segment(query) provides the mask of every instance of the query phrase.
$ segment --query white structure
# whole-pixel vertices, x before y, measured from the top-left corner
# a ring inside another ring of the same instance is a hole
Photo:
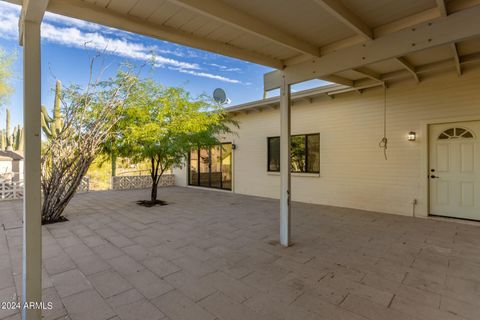
[[[24,193],[24,184],[22,180],[15,181],[9,180],[11,181],[5,180],[0,180],[0,201],[5,200],[12,200],[23,199]]]
[[[151,188],[152,184],[152,179],[150,175],[141,175],[129,176],[125,175],[123,176],[113,176],[111,179],[112,190],[117,190],[143,189]],[[160,187],[164,187],[171,186],[175,185],[175,179],[174,175],[170,174],[163,174],[160,179],[159,184]]]
[[[314,162],[300,169],[305,172],[292,173],[292,199],[298,201],[420,217],[436,215],[480,220],[480,70],[479,66],[466,67],[464,75],[459,78],[453,66],[439,74],[423,74],[420,84],[410,79],[392,84],[387,90],[387,135],[388,139],[387,160],[378,144],[383,135],[384,126],[384,88],[380,86],[368,89],[360,93],[354,90],[339,89],[336,85],[295,93],[292,97],[293,102],[291,122],[292,135],[319,135],[319,145],[314,141],[309,148],[309,156]],[[281,183],[276,159],[269,159],[269,138],[281,136],[278,124],[280,117],[278,97],[229,108],[239,123],[238,136],[224,137],[224,142],[233,142],[236,146],[233,155],[233,192],[275,198],[279,198],[278,191]],[[177,184],[189,185],[187,166],[182,170],[176,170]],[[415,133],[415,141],[409,141],[409,132]]]
[[[291,122],[295,120],[295,112],[291,112],[290,88],[293,84],[312,79],[320,78],[350,87],[337,90],[360,90],[407,75],[417,82],[422,80],[422,72],[454,65],[458,74],[462,74],[464,64],[478,59],[479,52],[478,43],[474,38],[480,36],[480,8],[478,0],[341,0],[314,0],[276,1],[190,0],[140,1],[118,0],[102,1],[84,0],[8,0],[23,6],[19,25],[24,57],[25,199],[24,206],[23,302],[41,302],[40,145],[40,91],[41,85],[40,68],[40,24],[46,10],[56,13],[211,51],[279,69],[265,76],[265,90],[280,88],[280,103],[276,129],[280,135],[280,242],[285,246],[290,245],[290,196],[291,192],[290,147]],[[433,113],[424,118],[434,121],[410,125],[424,128],[419,132],[426,132],[428,126],[436,121],[447,122],[458,121],[457,100],[467,99],[471,103],[475,103],[475,93],[469,91],[467,96],[459,96],[448,105],[447,118],[442,120]],[[41,312],[37,309],[24,309],[23,319],[41,319]],[[365,129],[370,123],[360,124],[367,114],[362,114],[353,124]],[[428,173],[428,163],[422,160],[419,175]],[[438,92],[428,96],[423,104],[432,105]],[[403,96],[397,99],[407,99],[413,90],[403,90]],[[459,86],[466,83],[461,78],[451,79]],[[331,119],[318,120],[339,127]],[[405,114],[392,114],[400,121]],[[424,143],[422,153],[425,157],[428,153]],[[341,193],[350,186],[344,182]],[[422,189],[425,193],[429,183],[424,183]],[[396,181],[388,180],[389,185],[394,186]],[[470,121],[471,113],[462,121]],[[337,179],[342,178],[343,172],[339,172]],[[371,168],[380,169],[373,162]],[[402,125],[398,132],[406,130]]]
[[[13,180],[17,181],[19,180],[23,180],[24,174],[23,170],[24,166],[23,156],[20,153],[12,151],[0,151],[0,179],[7,180]]]
[[[11,158],[10,157],[0,156],[0,176],[3,176],[4,178],[2,179],[6,179],[5,177],[8,176],[10,177],[8,179],[10,180],[13,175],[12,166],[13,162]]]

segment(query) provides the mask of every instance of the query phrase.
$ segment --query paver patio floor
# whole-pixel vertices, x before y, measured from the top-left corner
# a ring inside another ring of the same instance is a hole
[[[480,230],[479,226],[425,219],[419,219],[348,209],[298,203],[293,204],[292,229],[294,246],[286,249],[278,245],[278,202],[274,200],[199,189],[173,187],[159,190],[160,198],[169,202],[168,206],[149,208],[137,206],[134,201],[148,197],[148,190],[99,192],[78,195],[66,212],[70,221],[43,227],[43,275],[44,301],[52,301],[54,309],[44,312],[45,319],[132,319],[211,320],[289,319],[293,320],[318,319],[356,319],[387,320],[406,319],[430,320],[480,319]],[[0,204],[0,301],[16,300],[21,292],[21,201],[7,201]],[[16,311],[0,310],[0,319],[20,319]]]

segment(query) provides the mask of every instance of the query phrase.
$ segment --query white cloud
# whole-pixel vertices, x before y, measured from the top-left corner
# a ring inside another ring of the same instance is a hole
[[[199,64],[181,61],[154,54],[159,49],[155,46],[147,46],[141,43],[132,42],[124,39],[115,38],[111,37],[107,37],[98,32],[83,32],[77,28],[71,27],[61,28],[48,23],[42,23],[42,36],[45,41],[71,47],[103,51],[120,56],[143,61],[154,61],[156,66],[165,66],[165,65],[189,69],[199,69]]]
[[[230,83],[237,84],[243,83],[239,80],[233,79],[219,75],[199,71],[183,69],[175,68],[170,68],[170,69],[179,71],[179,72],[193,75],[195,76],[208,78],[217,80]]]
[[[233,72],[240,72],[241,70],[240,68],[234,67],[229,67],[222,65],[221,65],[214,63],[210,63],[209,65],[214,67],[217,68],[222,71]]]
[[[65,16],[54,14],[55,13],[45,12],[44,22],[48,22],[53,23],[60,24],[63,26],[74,27],[79,28],[86,31],[98,31],[100,30],[105,31],[107,30],[114,31],[114,29],[103,26],[85,21],[72,18]]]
[[[126,58],[144,61],[153,61],[156,67],[165,67],[183,73],[230,83],[238,84],[242,81],[203,71],[199,64],[166,57],[159,54],[172,55],[178,57],[193,57],[197,55],[194,50],[173,45],[173,50],[152,45],[146,45],[138,41],[132,41],[133,34],[88,22],[50,13],[46,13],[42,28],[42,40],[48,42],[69,47],[101,51]],[[13,39],[18,39],[18,19],[21,7],[0,1],[0,38]],[[222,71],[242,71],[238,68],[231,68],[211,62],[210,66]]]
[[[0,37],[8,39],[18,39],[18,17],[20,12],[19,7],[0,1]]]
[[[104,34],[111,34],[114,30],[118,34],[126,36],[126,32],[121,31],[91,23],[50,13],[47,13],[42,28],[42,37],[45,41],[70,47],[81,48],[103,51],[123,57],[144,61],[154,61],[155,65],[159,67],[167,65],[180,68],[191,69],[200,69],[199,64],[181,61],[158,55],[157,53],[169,53],[173,54],[173,52],[159,48],[156,46],[147,46],[141,43],[129,41],[129,40],[112,37]],[[10,39],[14,39],[18,37],[18,18],[20,11],[20,7],[2,2],[0,4],[0,37]],[[180,56],[180,52],[175,52],[175,55]],[[64,27],[56,26],[61,23]]]

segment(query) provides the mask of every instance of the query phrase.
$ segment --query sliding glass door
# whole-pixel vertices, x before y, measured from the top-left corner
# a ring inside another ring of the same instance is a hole
[[[198,161],[199,157],[198,150],[193,150],[190,152],[189,159],[189,184],[195,185],[199,185],[199,165]]]
[[[199,152],[199,186],[209,187],[210,185],[210,154],[208,149],[200,149]]]
[[[222,188],[222,175],[221,160],[222,162],[221,155],[221,146],[214,146],[210,148],[210,187],[215,188]]]
[[[232,188],[232,144],[230,143],[225,143],[227,144],[222,144],[222,151],[221,158],[222,160],[221,164],[222,178],[221,184],[222,182],[222,188],[224,189],[231,190]]]
[[[220,145],[216,145],[208,148],[194,149],[190,152],[189,159],[189,185],[231,190],[232,184],[232,143],[225,143]]]

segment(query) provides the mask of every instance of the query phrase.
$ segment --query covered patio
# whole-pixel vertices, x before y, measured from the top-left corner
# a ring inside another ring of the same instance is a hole
[[[292,230],[296,236],[295,245],[287,249],[278,244],[278,200],[190,188],[171,187],[161,189],[160,196],[170,204],[166,206],[150,208],[139,207],[134,201],[147,196],[148,190],[95,192],[77,195],[66,214],[70,221],[42,227],[43,247],[43,300],[53,302],[53,309],[44,312],[44,319],[98,319],[169,319],[173,320],[228,319],[404,319],[441,320],[478,319],[480,289],[480,235],[478,226],[427,219],[421,219],[293,202],[296,217],[292,221]],[[0,203],[0,268],[0,301],[10,301],[21,294],[21,254],[22,248],[21,201]],[[8,310],[0,310],[0,319],[18,319],[20,315]]]
[[[353,212],[348,210],[299,205],[291,222],[291,105],[291,85],[314,79],[323,79],[340,85],[335,92],[359,91],[407,79],[420,82],[424,75],[453,70],[460,76],[468,65],[479,62],[480,8],[478,0],[408,0],[403,1],[325,0],[278,1],[184,0],[155,1],[151,0],[8,0],[23,6],[19,26],[24,58],[25,194],[23,216],[23,254],[20,247],[22,235],[20,224],[5,232],[13,268],[17,273],[23,260],[23,302],[42,302],[41,251],[45,265],[43,285],[49,287],[53,299],[59,295],[72,317],[91,311],[88,319],[115,317],[116,307],[99,297],[113,297],[134,286],[130,294],[149,307],[123,308],[123,312],[151,312],[174,319],[188,319],[187,312],[196,318],[257,318],[279,317],[324,319],[343,318],[395,318],[447,319],[476,318],[473,311],[478,291],[478,236],[475,227],[432,221]],[[173,188],[165,194],[173,204],[154,213],[140,213],[131,201],[136,193],[102,193],[79,196],[70,209],[71,222],[41,228],[40,158],[41,50],[40,26],[46,11],[161,39],[276,68],[264,77],[264,91],[280,89],[279,123],[280,141],[280,201],[267,200]],[[428,164],[424,162],[421,172],[419,216],[428,216]],[[24,319],[41,319],[40,310],[24,309]],[[128,293],[116,303],[135,300]],[[294,246],[287,250],[283,248],[291,245],[291,228],[294,232]],[[94,280],[93,271],[106,272]],[[20,215],[20,203],[11,207]],[[103,245],[110,250],[94,252]],[[12,293],[12,286],[1,292]],[[49,259],[55,259],[49,268]],[[96,267],[103,270],[87,270]]]

